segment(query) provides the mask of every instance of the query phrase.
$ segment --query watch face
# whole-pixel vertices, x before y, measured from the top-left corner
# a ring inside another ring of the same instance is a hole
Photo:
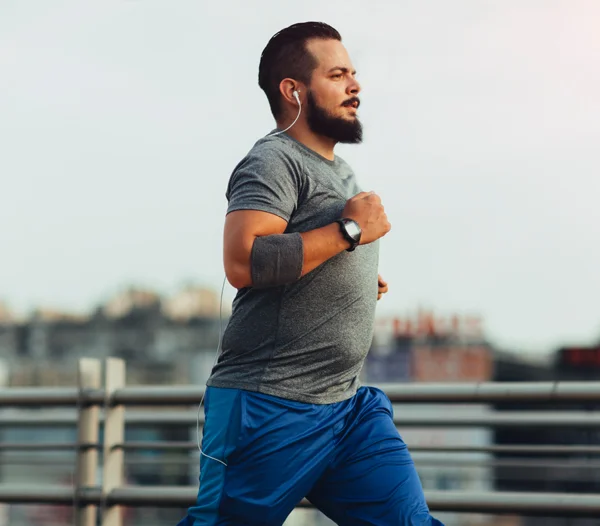
[[[348,234],[350,236],[357,242],[360,238],[361,232],[360,228],[356,222],[352,220],[349,220],[345,222],[345,227]]]

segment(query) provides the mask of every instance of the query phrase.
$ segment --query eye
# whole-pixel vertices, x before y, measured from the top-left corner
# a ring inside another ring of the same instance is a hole
[[[333,74],[331,78],[335,79],[339,79],[342,78],[342,74],[340,73],[336,73],[338,74]]]

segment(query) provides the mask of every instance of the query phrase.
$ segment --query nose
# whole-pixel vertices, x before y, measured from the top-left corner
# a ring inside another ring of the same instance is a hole
[[[350,81],[348,86],[347,89],[348,94],[355,96],[359,94],[361,90],[361,86],[359,82],[353,77],[351,77],[351,81]]]

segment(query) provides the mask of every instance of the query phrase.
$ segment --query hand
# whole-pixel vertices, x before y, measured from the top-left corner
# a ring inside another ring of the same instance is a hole
[[[351,218],[358,223],[362,231],[360,244],[368,244],[382,237],[390,231],[391,226],[388,220],[379,196],[373,192],[361,192],[347,201],[341,217]]]
[[[378,301],[382,298],[383,294],[387,293],[389,289],[387,282],[383,280],[383,279],[380,274],[379,276],[378,274],[378,294],[377,299]]]

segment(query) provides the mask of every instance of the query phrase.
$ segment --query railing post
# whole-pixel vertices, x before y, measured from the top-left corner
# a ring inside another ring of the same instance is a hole
[[[111,397],[116,390],[125,386],[125,363],[122,359],[108,358],[105,364],[105,395],[104,440],[103,457],[104,463],[102,487],[102,497],[104,503],[112,490],[121,487],[123,483],[123,478],[124,465],[122,448],[113,447],[124,442],[125,417],[125,409],[123,405],[114,406],[110,404]],[[122,513],[121,506],[117,505],[108,506],[104,505],[102,513],[102,526],[122,526]]]
[[[80,492],[85,488],[96,486],[96,482],[98,463],[98,448],[81,449],[81,444],[99,444],[99,406],[82,406],[81,394],[84,389],[98,389],[101,385],[101,364],[99,360],[85,358],[78,361],[78,387],[79,391],[78,414],[78,432],[76,458],[75,489],[75,511],[77,515],[76,526],[96,526],[97,514],[97,508],[94,504],[81,507],[77,505]]]

